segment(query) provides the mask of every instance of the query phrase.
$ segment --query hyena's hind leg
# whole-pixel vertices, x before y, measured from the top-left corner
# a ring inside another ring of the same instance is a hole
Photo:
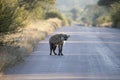
[[[52,50],[54,54],[57,55],[55,52],[57,46],[53,45],[55,44],[50,44],[50,55],[52,55]]]
[[[53,51],[54,55],[57,55],[55,51],[57,46],[58,45],[54,45],[53,43]]]
[[[63,46],[63,44],[59,45],[58,46],[59,51],[58,55],[61,56],[59,55],[63,56],[62,52]]]
[[[52,55],[52,44],[48,44],[50,45],[50,55]]]

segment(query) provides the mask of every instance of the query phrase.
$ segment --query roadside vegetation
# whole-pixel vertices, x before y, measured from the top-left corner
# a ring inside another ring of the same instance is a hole
[[[120,28],[120,14],[119,16],[120,10],[120,0],[99,0],[97,4],[95,5],[90,5],[86,6],[84,14],[84,17],[81,18],[81,20],[83,23],[87,23],[89,25],[101,27],[109,27],[116,28]]]
[[[97,27],[95,26],[100,27],[105,27],[120,28],[120,14],[119,16],[120,10],[120,0],[89,0],[89,2],[86,0],[73,0],[75,1],[70,0],[68,1],[66,0],[64,4],[64,0],[56,0],[59,2],[58,5],[58,9],[59,9],[69,18],[82,26],[90,26]],[[72,5],[74,6],[71,6]]]
[[[44,39],[47,35],[51,33],[56,29],[66,25],[68,25],[71,23],[70,20],[69,20],[55,8],[56,0],[0,0],[0,71],[2,71],[6,68],[11,66],[24,60],[24,58],[30,54],[34,49],[35,46],[39,41]]]
[[[112,24],[112,27],[116,28],[120,28],[120,13],[119,15],[120,11],[120,0],[99,0],[98,5],[102,6],[107,9],[108,12],[107,13],[109,16],[111,20]],[[109,15],[109,14],[110,14],[111,15]]]

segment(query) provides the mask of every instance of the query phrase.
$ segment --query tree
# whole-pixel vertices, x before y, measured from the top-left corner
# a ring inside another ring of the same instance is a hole
[[[76,21],[80,14],[80,13],[79,9],[75,8],[73,8],[73,9],[69,11],[72,13],[73,19],[74,20]]]
[[[24,25],[24,23],[23,23],[28,17],[29,15],[31,19],[32,16],[33,17],[38,19],[42,19],[44,18],[47,11],[53,9],[55,4],[56,0],[0,0],[0,33],[6,33],[15,31],[20,27]]]
[[[19,6],[24,6],[26,10],[31,11],[36,8],[39,7],[43,8],[43,10],[47,10],[51,8],[51,6],[54,6],[56,2],[56,0],[18,0],[19,2]]]
[[[97,18],[98,18],[104,14],[106,14],[107,10],[104,8],[100,6],[96,5],[87,5],[84,10],[83,17],[81,20],[85,23],[93,25],[97,25],[97,20],[96,22]]]
[[[114,26],[115,27],[119,27],[120,29],[120,13],[119,15],[120,11],[120,2],[116,3],[115,3],[111,5],[111,16]]]
[[[112,14],[111,15],[110,14],[111,18],[113,24],[113,27],[119,27],[120,25],[120,17],[119,12],[120,14],[120,0],[99,0],[98,4],[101,6],[104,6],[108,8],[109,9],[108,13]]]
[[[99,0],[98,3],[98,5],[109,7],[112,6],[110,5],[116,3],[114,2],[119,2],[120,0]]]
[[[22,23],[25,19],[26,18],[25,13],[23,10],[23,8],[17,7],[17,0],[0,0],[0,33],[4,33],[11,32],[16,30],[23,25],[22,24]]]

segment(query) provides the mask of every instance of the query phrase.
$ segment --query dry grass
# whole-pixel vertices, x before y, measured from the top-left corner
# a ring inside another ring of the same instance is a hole
[[[111,22],[107,22],[109,23],[105,23],[98,25],[101,27],[112,27],[113,23]]]
[[[1,71],[5,68],[15,64],[15,63],[23,61],[26,56],[30,54],[28,53],[31,53],[33,50],[35,46],[39,41],[44,39],[47,35],[53,32],[56,28],[60,28],[62,26],[62,22],[59,19],[55,18],[56,19],[51,19],[44,21],[31,21],[29,25],[28,25],[19,32],[17,33],[6,35],[4,37],[0,37],[3,39],[4,43],[6,43],[8,44],[4,46],[0,46],[0,71]]]

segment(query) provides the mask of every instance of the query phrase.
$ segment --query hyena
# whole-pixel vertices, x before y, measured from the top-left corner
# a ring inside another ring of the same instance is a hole
[[[57,46],[58,46],[59,54],[58,52],[59,57],[60,55],[63,56],[62,51],[63,45],[65,40],[66,41],[70,36],[71,35],[63,34],[55,34],[57,35],[53,35],[49,40],[50,50],[50,55],[52,55],[52,50],[55,56],[56,55],[57,55],[55,51]]]

